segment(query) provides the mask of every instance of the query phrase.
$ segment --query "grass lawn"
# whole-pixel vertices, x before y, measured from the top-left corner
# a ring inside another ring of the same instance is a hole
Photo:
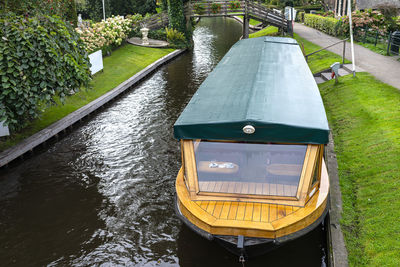
[[[369,49],[374,52],[382,55],[387,56],[387,44],[379,43],[377,43],[376,47],[374,44],[358,42],[354,42],[357,44]]]
[[[342,63],[342,57],[332,52],[325,50],[322,51],[316,54],[312,55],[308,58],[308,64],[313,74],[329,68],[333,63],[338,62]],[[294,34],[294,38],[298,41],[299,44],[303,44],[306,55],[317,50],[323,48],[301,37],[296,34]],[[345,63],[351,63],[351,61],[345,60]]]
[[[112,52],[112,55],[103,59],[104,71],[95,74],[91,84],[91,89],[85,89],[67,99],[64,105],[51,106],[45,110],[40,119],[34,121],[26,128],[19,133],[15,134],[4,142],[0,142],[0,151],[4,150],[12,146],[41,130],[72,112],[89,103],[112,89],[138,72],[150,64],[173,51],[175,49],[161,49],[140,47],[127,44]]]
[[[349,262],[351,266],[400,266],[400,131],[400,91],[377,80],[367,73],[358,73],[356,79],[350,75],[340,78],[340,83],[335,86],[333,81],[320,84],[320,88],[331,127],[333,131],[338,162],[340,182],[343,201],[343,211],[342,226],[349,255]]]
[[[342,62],[341,56],[326,50],[322,51],[309,57],[308,64],[313,74],[324,70],[329,68],[333,63],[338,62]],[[304,46],[305,53],[307,54],[315,51],[321,49],[321,47],[312,43],[294,33],[294,37],[300,45]],[[248,38],[252,38],[259,37],[269,35],[278,35],[278,28],[273,26],[269,26],[257,32],[250,34]],[[345,59],[345,63],[351,63],[351,62]]]
[[[259,31],[255,32],[251,34],[249,34],[249,38],[254,38],[269,35],[269,36],[278,35],[278,28],[273,26],[269,26],[264,28]]]
[[[261,23],[262,22],[252,19],[250,19],[249,22],[249,24],[255,26]],[[243,20],[243,16],[236,16],[238,17]]]

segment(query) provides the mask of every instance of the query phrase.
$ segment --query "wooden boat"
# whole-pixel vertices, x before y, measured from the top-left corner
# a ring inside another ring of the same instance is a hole
[[[310,71],[299,46],[294,39],[274,37],[262,37],[242,40],[234,45],[200,87],[174,125],[174,137],[180,141],[182,153],[182,167],[177,175],[176,184],[177,199],[176,204],[177,214],[185,224],[207,239],[218,241],[231,251],[242,256],[251,256],[273,249],[314,229],[325,217],[328,207],[329,181],[326,167],[323,157],[324,145],[328,143],[329,129],[325,112],[318,88]]]

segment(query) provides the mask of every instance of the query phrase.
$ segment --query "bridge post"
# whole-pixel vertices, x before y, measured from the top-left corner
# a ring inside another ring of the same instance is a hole
[[[245,39],[249,38],[249,24],[248,7],[248,0],[246,0],[245,3],[245,13],[243,17],[243,31],[242,38]]]
[[[287,23],[287,33],[293,37],[293,24],[291,20],[288,20]]]
[[[241,38],[245,39],[249,38],[249,17],[246,13],[243,18],[243,37]]]

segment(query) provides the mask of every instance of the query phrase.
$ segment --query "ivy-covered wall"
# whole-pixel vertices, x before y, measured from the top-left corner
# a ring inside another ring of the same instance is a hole
[[[178,31],[186,34],[186,20],[184,14],[183,1],[181,0],[168,0],[168,10],[169,24],[169,28],[172,28],[178,30]]]

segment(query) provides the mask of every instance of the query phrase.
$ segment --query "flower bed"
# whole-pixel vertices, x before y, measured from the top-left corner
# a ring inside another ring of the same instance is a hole
[[[239,9],[241,6],[239,1],[231,1],[229,4],[229,8],[233,10]]]
[[[216,14],[220,12],[222,5],[218,3],[212,3],[211,8],[211,12],[214,14]]]
[[[349,32],[349,20],[348,16],[344,16],[339,20],[329,16],[330,14],[326,13],[327,16],[310,14],[304,14],[304,24],[324,32],[330,35],[337,36],[347,36]],[[387,35],[389,32],[389,27],[388,23],[385,19],[384,15],[379,11],[368,10],[363,12],[357,11],[352,12],[353,29],[355,33],[365,31],[365,30],[377,32],[378,31],[380,35]],[[394,19],[397,24],[397,26],[400,30],[400,16]],[[303,14],[299,15],[299,20],[301,21],[303,17]]]

